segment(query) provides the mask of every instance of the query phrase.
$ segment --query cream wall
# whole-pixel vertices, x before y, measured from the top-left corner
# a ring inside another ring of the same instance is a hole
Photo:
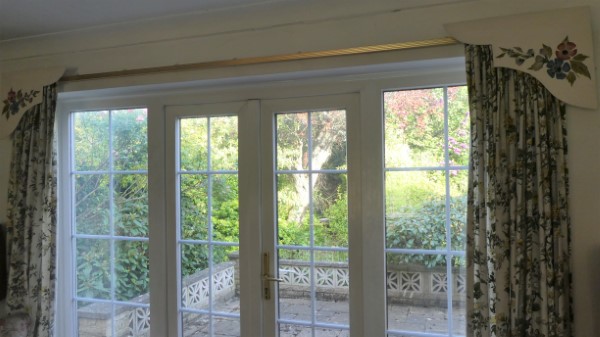
[[[247,8],[244,12],[192,14],[175,18],[104,27],[0,43],[0,72],[38,67],[62,65],[82,73],[98,72],[246,57],[350,47],[444,37],[443,23],[582,5],[589,6],[592,15],[595,46],[596,64],[600,64],[600,3],[596,0],[575,0],[515,1],[511,0],[445,1],[446,5],[400,10],[396,10],[399,2],[394,0],[324,0],[318,1],[307,0],[276,5],[267,11],[260,7]],[[584,110],[570,107],[568,111],[569,159],[571,178],[571,211],[573,227],[573,248],[576,337],[597,337],[600,330],[600,234],[600,222],[600,110]],[[200,73],[174,74],[91,82],[65,85],[64,90],[118,86],[131,84],[243,75],[260,72],[295,71],[311,68],[334,67],[349,63],[390,62],[391,55],[303,63],[280,64],[270,67],[250,67],[222,70],[213,70]],[[416,59],[459,52],[458,48],[437,48],[393,54],[400,59]],[[1,155],[10,150],[6,142],[0,142],[0,205],[4,205],[8,172],[7,156]],[[5,219],[6,208],[0,206],[0,221]],[[600,73],[596,68],[596,79]]]

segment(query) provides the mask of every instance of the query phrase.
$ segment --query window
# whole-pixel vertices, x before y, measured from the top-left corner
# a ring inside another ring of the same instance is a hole
[[[75,303],[79,336],[120,336],[125,330],[127,335],[137,336],[149,329],[149,303],[148,298],[149,284],[148,223],[147,136],[146,109],[87,111],[71,113],[71,161],[70,184],[72,191],[71,207],[72,239],[75,285],[72,296]]]
[[[413,333],[433,333],[443,336],[465,335],[465,237],[469,127],[466,87],[444,87],[438,88],[384,92],[385,136],[385,197],[388,336],[404,336]]]
[[[255,87],[207,95],[201,93],[144,93],[126,98],[103,97],[92,103],[75,99],[62,102],[62,153],[61,199],[70,201],[60,216],[70,225],[58,234],[68,244],[58,254],[69,263],[61,266],[73,282],[69,291],[58,311],[58,320],[71,319],[57,334],[62,336],[207,337],[377,336],[456,337],[465,335],[465,230],[469,132],[467,93],[465,86],[428,86],[407,90],[390,89],[408,86],[400,80],[369,80],[361,79],[330,84],[299,84],[291,90]],[[217,97],[225,103],[200,103]],[[144,106],[148,108],[122,108],[118,106]]]

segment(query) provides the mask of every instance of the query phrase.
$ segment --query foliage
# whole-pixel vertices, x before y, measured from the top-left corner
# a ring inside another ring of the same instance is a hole
[[[417,208],[411,207],[405,208],[403,213],[393,218],[388,218],[386,236],[388,248],[420,249],[435,250],[444,250],[448,248],[445,226],[446,220],[446,198],[437,198],[427,201]],[[450,226],[451,250],[465,250],[465,227],[467,210],[466,197],[453,197],[449,201],[450,210],[449,215]],[[388,262],[395,263],[418,263],[430,267],[446,264],[446,258],[442,255],[398,255],[388,258]]]
[[[111,222],[114,229],[113,234],[117,236],[134,237],[148,237],[147,175],[143,173],[147,168],[147,136],[146,111],[142,109],[128,110],[84,112],[74,113],[74,168],[79,174],[75,175],[75,197],[76,233],[91,235],[111,235]],[[111,291],[111,258],[114,257],[115,289],[116,300],[127,300],[149,291],[149,254],[147,242],[136,241],[114,240],[114,249],[108,239],[77,239],[77,280],[79,296],[108,299]],[[111,164],[118,174],[107,174]],[[109,144],[112,140],[113,152],[109,160]]]
[[[447,165],[465,167],[468,163],[468,116],[466,87],[452,87],[447,89],[430,89],[386,92],[384,96],[385,118],[385,159],[387,168],[411,168],[411,172],[387,172],[386,179],[387,246],[391,248],[446,249],[446,171],[450,174],[450,217],[452,249],[464,249],[466,169],[442,170]],[[292,246],[310,246],[312,232],[315,246],[348,247],[348,184],[346,170],[346,132],[345,111],[306,112],[277,115],[277,196],[278,244]],[[145,109],[75,113],[74,121],[75,214],[77,234],[112,235],[141,238],[148,237],[147,168],[147,127]],[[183,240],[208,240],[210,232],[214,241],[237,244],[239,236],[237,161],[237,122],[235,118],[216,117],[212,118],[185,118],[180,121],[180,233]],[[148,242],[87,238],[77,240],[77,275],[79,296],[109,299],[114,270],[116,299],[128,300],[148,291]],[[238,247],[186,243],[181,246],[181,276],[191,275],[208,267],[210,256],[215,264],[227,260],[227,255]],[[420,263],[430,267],[446,263],[443,255],[413,255],[390,255],[389,260],[395,263]],[[347,261],[347,253],[317,251],[314,258]],[[282,251],[281,258],[307,259],[310,255],[304,250]],[[448,116],[444,116],[444,98],[448,100]],[[447,139],[443,128],[446,123],[449,129]],[[207,170],[220,171],[208,175]]]

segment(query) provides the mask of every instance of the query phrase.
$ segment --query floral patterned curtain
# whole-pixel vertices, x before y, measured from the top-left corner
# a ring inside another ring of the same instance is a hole
[[[570,222],[568,212],[568,182],[566,162],[567,149],[564,104],[554,97],[535,79],[529,75],[518,71],[493,67],[493,58],[490,46],[466,45],[467,80],[470,99],[472,140],[471,165],[469,180],[469,211],[467,220],[468,240],[467,246],[468,336],[528,337],[573,336],[572,319],[570,265]]]
[[[8,316],[26,315],[29,319],[28,336],[47,337],[53,335],[55,281],[56,221],[56,153],[54,125],[56,105],[56,84],[44,88],[43,93],[44,97],[42,103],[31,108],[22,118],[12,137],[13,142],[8,197],[9,276],[7,300]]]

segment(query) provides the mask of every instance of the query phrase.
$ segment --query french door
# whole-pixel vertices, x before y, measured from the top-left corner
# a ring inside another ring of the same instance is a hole
[[[171,320],[178,324],[169,326],[169,336],[360,336],[354,329],[364,308],[349,303],[360,303],[360,270],[353,265],[361,257],[353,249],[360,239],[358,170],[358,125],[358,95],[336,95],[274,100],[253,100],[233,103],[167,107],[167,187],[167,200],[173,200],[166,209],[169,222],[168,243],[175,266],[169,266],[168,282],[177,286],[169,289]]]

